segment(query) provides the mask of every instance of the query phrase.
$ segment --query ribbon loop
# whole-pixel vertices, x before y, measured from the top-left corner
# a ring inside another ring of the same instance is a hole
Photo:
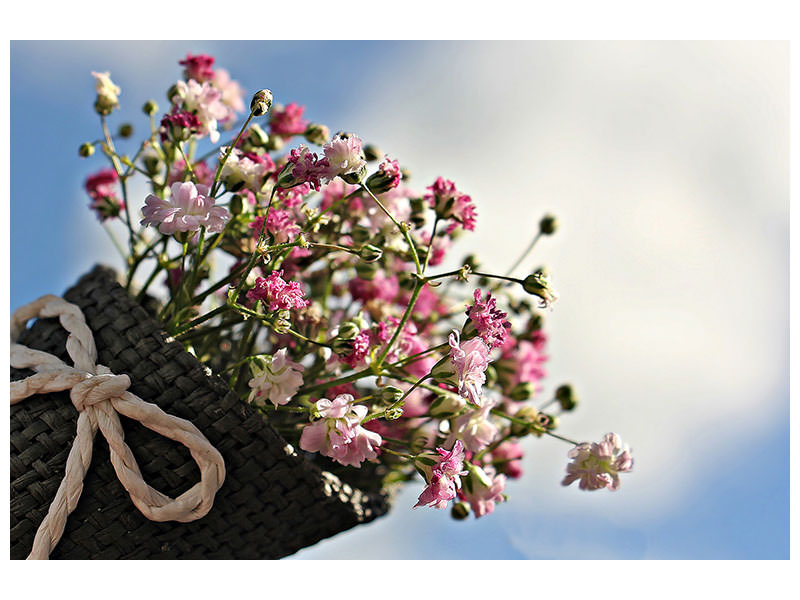
[[[79,413],[76,437],[66,463],[65,475],[46,516],[37,531],[29,559],[46,559],[62,536],[68,515],[76,508],[83,486],[83,478],[90,465],[95,432],[99,429],[108,442],[111,462],[120,481],[136,507],[150,520],[188,522],[201,518],[211,509],[215,495],[226,477],[223,457],[191,422],[166,413],[157,406],[127,391],[131,383],[127,375],[115,375],[106,366],[95,364],[97,355],[93,336],[79,307],[50,294],[14,311],[11,318],[11,365],[20,368],[32,368],[37,374],[11,384],[11,404],[15,404],[32,394],[69,389],[72,402]],[[201,480],[174,500],[149,486],[143,479],[132,452],[126,444],[118,413],[138,421],[146,427],[187,447],[200,470]],[[15,343],[28,320],[35,317],[58,317],[62,325],[69,333],[66,347],[74,367],[65,364],[52,355]]]

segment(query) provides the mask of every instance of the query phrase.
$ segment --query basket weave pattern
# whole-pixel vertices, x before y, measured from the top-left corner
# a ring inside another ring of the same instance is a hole
[[[194,523],[153,523],[136,510],[110,464],[106,440],[96,437],[93,457],[78,507],[69,517],[63,537],[50,556],[54,559],[235,558],[280,558],[337,533],[387,513],[389,499],[379,491],[356,489],[297,454],[254,409],[240,401],[223,380],[213,375],[177,342],[169,342],[157,322],[116,282],[113,270],[97,267],[64,295],[64,299],[81,307],[98,347],[98,363],[108,366],[113,373],[130,375],[132,393],[174,415],[192,421],[224,457],[227,475],[209,514]],[[11,558],[26,558],[34,536],[63,477],[67,456],[76,432],[77,413],[67,391],[31,397],[11,407]],[[126,441],[133,451],[147,483],[174,498],[199,480],[199,473],[186,448],[123,417]],[[55,319],[40,319],[18,340],[23,344],[70,361],[65,349],[66,333]],[[11,380],[21,379],[31,372],[11,368]]]

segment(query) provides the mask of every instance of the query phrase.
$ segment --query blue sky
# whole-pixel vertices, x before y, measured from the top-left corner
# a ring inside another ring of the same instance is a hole
[[[296,558],[643,558],[672,559],[789,558],[788,197],[788,44],[776,43],[568,43],[240,42],[121,43],[15,42],[11,44],[11,309],[47,293],[61,293],[95,262],[120,263],[89,210],[81,185],[87,174],[101,166],[101,159],[80,160],[78,144],[99,135],[90,70],[109,71],[122,89],[122,108],[112,122],[147,127],[139,107],[150,97],[165,105],[164,92],[179,75],[177,60],[188,52],[208,52],[250,91],[269,86],[278,101],[305,103],[310,119],[360,134],[409,166],[419,190],[440,174],[455,180],[478,204],[479,226],[474,237],[461,240],[455,258],[476,249],[499,271],[525,245],[532,226],[546,209],[559,214],[563,230],[540,247],[528,268],[546,260],[562,297],[549,317],[551,385],[573,380],[585,403],[561,426],[566,434],[590,441],[613,429],[633,446],[637,463],[617,493],[587,493],[559,486],[567,448],[555,440],[527,440],[524,478],[508,486],[511,501],[479,521],[453,522],[445,512],[410,509],[421,486],[408,486],[390,516],[302,551]]]

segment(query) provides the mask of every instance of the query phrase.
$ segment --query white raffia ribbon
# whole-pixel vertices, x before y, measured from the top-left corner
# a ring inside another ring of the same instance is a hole
[[[53,295],[47,295],[14,311],[11,318],[11,367],[35,370],[35,374],[23,380],[11,382],[11,404],[15,404],[32,395],[70,389],[70,397],[78,412],[77,433],[66,463],[66,472],[47,514],[36,533],[29,559],[46,559],[62,536],[68,516],[76,507],[82,491],[84,477],[91,463],[94,438],[98,428],[108,442],[111,462],[120,481],[141,513],[150,520],[188,522],[204,517],[212,507],[215,495],[226,477],[223,457],[191,422],[168,414],[156,406],[127,391],[131,381],[127,375],[113,375],[106,366],[96,364],[97,352],[93,336],[79,307]],[[134,419],[146,427],[187,447],[200,470],[202,480],[174,500],[149,486],[144,480],[133,454],[124,441],[124,434],[118,414]],[[38,351],[16,343],[28,320],[37,317],[58,317],[62,326],[69,332],[66,349],[74,364],[73,368],[49,353]]]

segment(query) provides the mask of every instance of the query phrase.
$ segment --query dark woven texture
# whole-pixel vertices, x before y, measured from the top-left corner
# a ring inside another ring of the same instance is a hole
[[[52,559],[238,558],[253,559],[284,557],[320,540],[384,514],[389,508],[385,494],[357,490],[293,452],[261,415],[240,401],[220,378],[210,375],[206,368],[176,342],[167,342],[157,322],[116,283],[114,271],[98,266],[63,296],[81,308],[98,344],[98,362],[109,367],[113,373],[130,375],[132,392],[169,413],[192,421],[224,457],[227,475],[208,516],[191,523],[155,523],[138,512],[118,480],[110,462],[107,443],[99,432],[95,441],[93,459],[78,506],[68,519],[63,537],[51,555]],[[11,407],[11,558],[25,558],[32,547],[33,538],[62,479],[66,461],[76,430],[77,413],[66,392],[31,397]],[[122,417],[127,442],[136,456],[146,482],[174,498],[199,480],[199,471],[184,447]],[[41,319],[23,334],[20,343],[54,354],[71,364],[65,349],[66,333],[55,319]],[[31,372],[11,369],[12,381],[28,376]]]

